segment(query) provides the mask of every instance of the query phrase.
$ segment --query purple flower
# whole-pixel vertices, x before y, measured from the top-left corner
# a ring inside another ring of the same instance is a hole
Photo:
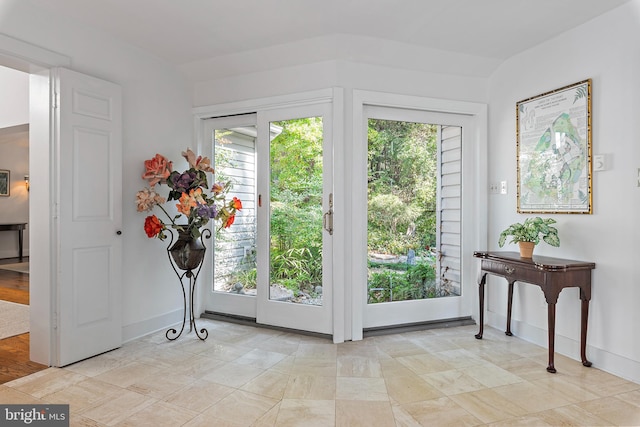
[[[187,171],[181,174],[176,174],[171,177],[171,186],[175,192],[188,193],[192,187],[198,175],[194,172]]]
[[[201,217],[209,219],[213,219],[216,217],[217,213],[217,209],[215,205],[211,205],[211,206],[205,204],[205,205],[202,204],[197,206],[197,214]]]

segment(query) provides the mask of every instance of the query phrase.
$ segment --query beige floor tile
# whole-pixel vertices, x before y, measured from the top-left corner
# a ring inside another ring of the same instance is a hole
[[[456,349],[454,350],[449,350],[437,352],[433,353],[435,357],[443,361],[448,365],[455,369],[467,367],[485,363],[487,362],[473,353],[467,350],[463,349]]]
[[[160,372],[156,375],[148,376],[139,381],[137,381],[126,388],[137,393],[158,399],[162,399],[172,394],[177,390],[185,387],[196,381],[193,377],[188,376],[165,371]]]
[[[328,427],[335,426],[336,408],[335,401],[331,400],[284,399],[281,403],[275,426],[282,427]]]
[[[66,370],[90,377],[94,377],[110,370],[121,367],[133,361],[133,359],[127,358],[108,357],[104,355],[90,358],[65,367]]]
[[[640,407],[640,387],[639,389],[629,392],[619,394],[615,396],[617,398],[623,401],[635,406]]]
[[[382,370],[381,365],[377,358],[378,357],[369,357],[348,355],[346,356],[338,356],[337,361],[337,375],[347,377],[382,377]]]
[[[278,403],[257,420],[251,427],[277,427],[277,416],[278,416],[281,404],[279,401]]]
[[[305,374],[320,376],[328,376],[335,377],[337,373],[337,363],[336,359],[328,359],[304,358],[296,356],[291,372],[292,375],[307,375]]]
[[[424,380],[440,392],[446,395],[450,395],[464,393],[483,389],[485,386],[463,372],[456,370],[450,370],[421,375]]]
[[[282,399],[289,380],[289,375],[271,371],[266,371],[251,380],[240,388],[243,390],[257,394],[279,400]]]
[[[5,386],[10,387],[37,398],[41,398],[50,394],[57,392],[77,383],[84,381],[88,377],[58,368],[49,368],[31,375],[6,383]]]
[[[202,414],[206,416],[209,415],[213,418],[219,418],[231,422],[236,422],[240,421],[244,425],[250,425],[254,423],[263,416],[278,403],[278,400],[248,392],[242,390],[238,390],[233,392],[215,404]]]
[[[537,413],[535,416],[539,419],[550,425],[571,427],[586,426],[594,427],[599,426],[606,427],[611,426],[611,422],[603,419],[575,405],[569,405]]]
[[[337,345],[328,342],[326,343],[301,343],[298,345],[298,349],[295,354],[296,358],[307,358],[320,359],[335,360],[337,356]]]
[[[389,397],[393,401],[402,404],[427,400],[441,397],[444,395],[434,387],[429,384],[419,376],[413,375],[414,376],[398,377],[385,377],[385,380]]]
[[[560,391],[552,387],[546,386],[542,386],[529,382],[522,382],[493,388],[495,392],[501,395],[506,399],[530,412],[537,412],[568,405],[573,402]]]
[[[238,388],[242,386],[259,375],[264,372],[264,370],[244,365],[240,365],[230,362],[215,368],[208,374],[203,377],[203,379],[213,382],[231,387]]]
[[[527,411],[513,402],[509,399],[497,393],[492,389],[485,389],[477,391],[449,396],[449,398],[465,409],[474,416],[485,423],[490,423],[509,419],[525,415]]]
[[[10,387],[4,385],[0,385],[0,402],[3,404],[32,404],[30,403],[38,404],[43,402],[39,399]]]
[[[349,400],[384,401],[389,401],[389,396],[387,393],[387,387],[383,378],[368,378],[346,377],[338,377],[336,384],[336,399]]]
[[[349,400],[338,400],[336,403],[336,427],[369,427],[373,426],[380,427],[395,427],[396,425],[390,402]]]
[[[236,364],[249,366],[260,369],[267,369],[283,360],[287,356],[284,354],[259,349],[255,349],[232,361]]]
[[[284,393],[284,398],[289,399],[302,399],[325,400],[334,400],[336,397],[336,386],[337,378],[328,376],[304,375],[291,375]]]
[[[464,373],[489,388],[521,382],[524,381],[519,377],[495,365],[487,363],[476,365],[459,369]]]
[[[170,368],[173,373],[191,377],[194,379],[199,379],[208,374],[215,369],[227,363],[223,360],[205,356],[205,355],[198,354],[189,359],[188,363],[174,366]]]
[[[211,335],[205,342],[197,339],[194,334],[186,334],[174,341],[167,341],[163,331],[126,344],[121,348],[62,369],[51,368],[0,386],[0,403],[70,403],[72,425],[100,427],[119,425],[255,427],[358,425],[408,427],[452,425],[534,426],[557,425],[640,425],[640,385],[593,368],[584,368],[578,360],[556,354],[557,375],[546,373],[547,349],[506,335],[502,331],[487,327],[482,341],[474,338],[477,327],[469,326],[384,335],[336,345],[327,339],[222,322],[206,320],[200,326],[207,327]]]
[[[197,412],[202,412],[204,411],[237,389],[205,380],[197,380],[186,387],[174,391],[174,393],[164,398],[164,401],[173,405]]]
[[[91,419],[100,423],[111,426],[128,419],[138,412],[155,403],[156,399],[150,398],[128,390],[123,390],[108,400],[79,412],[82,417]]]
[[[401,405],[421,426],[434,426],[443,427],[450,426],[454,427],[461,426],[476,426],[482,422],[472,415],[453,401],[446,397]]]
[[[295,356],[290,355],[283,358],[283,359],[274,365],[268,370],[278,372],[285,374],[290,374],[292,371],[296,360]]]
[[[126,419],[116,424],[117,427],[166,426],[180,426],[196,417],[198,413],[176,406],[170,404],[166,402],[156,402],[135,413]]]
[[[599,399],[578,403],[577,406],[609,422],[613,425],[624,426],[640,426],[640,407],[614,397],[605,397]]]
[[[612,396],[640,389],[640,384],[634,383],[595,368],[585,368],[580,375],[567,376],[567,380],[601,397]]]
[[[99,380],[105,382],[124,388],[129,386],[150,376],[156,376],[161,372],[161,368],[150,364],[135,361],[126,365],[112,369],[94,377]]]
[[[87,378],[86,380],[79,382],[54,393],[45,396],[43,400],[49,403],[56,404],[69,404],[72,412],[82,411],[87,408],[95,405],[121,393],[123,389],[117,386],[97,380],[93,378]]]
[[[415,374],[420,375],[435,372],[439,372],[454,369],[454,366],[431,354],[426,354],[422,354],[400,357],[396,357],[397,361],[404,365]]]
[[[393,358],[389,358],[387,359],[383,359],[379,361],[382,371],[383,377],[387,378],[391,378],[401,376],[413,376],[417,374],[408,368],[405,364],[400,363],[397,359]]]
[[[552,396],[559,395],[563,398],[573,403],[583,401],[597,399],[599,396],[567,380],[567,376],[561,373],[553,374],[546,373],[548,374],[540,379],[531,381],[531,383],[543,388],[547,390],[547,395]]]

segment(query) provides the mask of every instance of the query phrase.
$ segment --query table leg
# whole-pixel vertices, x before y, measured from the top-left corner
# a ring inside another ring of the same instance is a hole
[[[505,334],[508,336],[512,336],[512,333],[510,328],[511,324],[512,309],[513,293],[514,287],[514,283],[513,281],[509,281],[508,286],[508,300],[507,321],[507,326]]]
[[[19,261],[22,261],[23,257],[23,230],[21,227],[18,231],[19,243]]]
[[[549,361],[547,371],[551,373],[557,373],[554,365],[554,351],[555,329],[555,313],[556,303],[548,303],[548,331]]]
[[[484,273],[479,283],[479,332],[475,336],[476,339],[482,339],[483,335],[484,315],[484,289],[486,281],[486,277],[487,273]]]
[[[581,358],[583,366],[589,367],[593,366],[591,362],[587,360],[586,355],[586,348],[587,328],[588,318],[589,304],[589,300],[584,299],[582,300],[581,315]]]

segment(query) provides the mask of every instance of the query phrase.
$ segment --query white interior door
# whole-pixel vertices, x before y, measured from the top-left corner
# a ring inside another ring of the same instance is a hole
[[[58,131],[55,136],[56,176],[56,203],[58,208],[56,236],[58,255],[55,280],[57,349],[56,366],[64,366],[118,347],[122,344],[121,291],[122,244],[120,234],[122,219],[122,183],[121,90],[120,86],[66,69],[54,69],[55,92],[58,99],[53,112]]]
[[[368,198],[367,283],[363,324],[364,329],[459,318],[471,316],[473,292],[462,284],[462,261],[470,255],[463,252],[462,228],[464,191],[472,195],[463,185],[465,156],[472,153],[465,147],[473,147],[471,123],[469,116],[393,108],[367,106],[364,112],[368,151]]]

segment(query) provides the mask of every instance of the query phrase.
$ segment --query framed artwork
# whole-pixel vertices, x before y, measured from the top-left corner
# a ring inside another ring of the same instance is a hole
[[[591,78],[559,89],[517,102],[516,108],[517,158],[517,213],[547,213],[592,214],[592,188],[591,137],[592,133],[591,102]]]
[[[9,196],[10,194],[10,171],[8,170],[0,170],[0,196]]]

